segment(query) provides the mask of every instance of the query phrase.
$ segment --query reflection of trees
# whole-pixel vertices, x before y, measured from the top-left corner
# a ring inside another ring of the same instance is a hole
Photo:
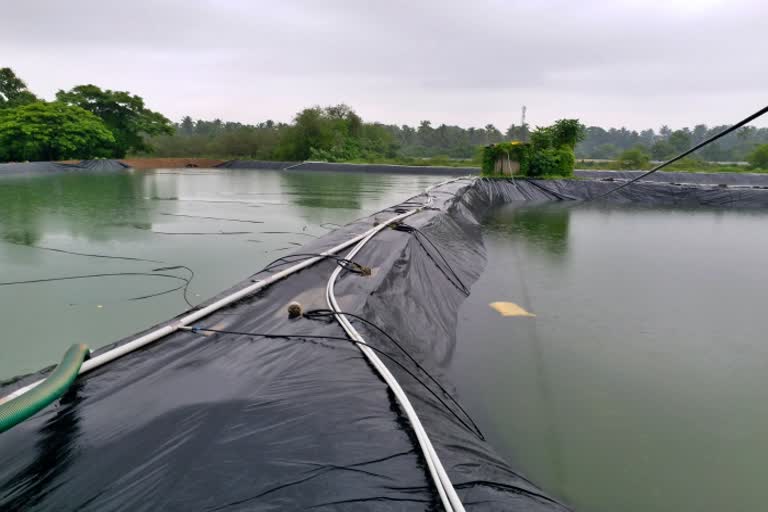
[[[110,222],[135,222],[141,224],[147,224],[147,213],[139,206],[143,201],[140,184],[141,176],[126,174],[93,175],[80,174],[20,179],[3,179],[0,188],[0,237],[10,242],[33,246],[46,232],[45,216],[56,216],[56,221],[63,224],[71,233],[97,239],[109,236],[104,232]]]
[[[336,208],[361,209],[361,199],[364,183],[370,183],[382,178],[374,174],[339,173],[319,171],[288,171],[280,173],[286,189],[292,196],[291,201],[298,206],[314,208]]]
[[[555,256],[561,256],[567,254],[570,217],[570,206],[557,204],[547,204],[545,205],[527,205],[502,208],[494,212],[486,223],[487,228],[496,232],[507,233],[516,238],[522,238],[533,246]]]

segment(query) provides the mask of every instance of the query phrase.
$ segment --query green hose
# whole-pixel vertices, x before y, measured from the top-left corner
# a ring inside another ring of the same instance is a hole
[[[60,397],[67,391],[78,375],[81,365],[90,355],[90,351],[86,344],[74,344],[66,352],[61,362],[48,377],[42,383],[23,394],[7,402],[0,405],[0,433],[8,430],[32,416]]]

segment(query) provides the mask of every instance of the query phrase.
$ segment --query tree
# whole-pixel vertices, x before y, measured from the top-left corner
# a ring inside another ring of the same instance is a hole
[[[111,154],[114,158],[124,158],[129,151],[147,151],[151,149],[145,140],[145,136],[152,135],[169,134],[173,133],[173,126],[169,120],[162,115],[146,108],[141,97],[122,91],[103,90],[94,85],[80,85],[66,92],[60,90],[57,94],[58,101],[80,107],[98,116],[112,133],[114,137]]]
[[[79,107],[56,102],[48,103],[39,101],[18,107],[0,110],[0,160],[10,161],[40,160],[85,159],[107,155],[115,141],[113,136],[100,119],[91,113]]]
[[[768,144],[763,144],[756,147],[752,153],[748,157],[748,161],[751,167],[758,169],[768,169]]]
[[[651,151],[652,157],[657,160],[663,160],[668,158],[674,155],[675,150],[670,143],[665,140],[659,140],[652,146]]]
[[[7,68],[0,68],[0,108],[9,108],[24,105],[38,101],[38,98],[28,90],[25,82],[16,76],[12,69]]]
[[[674,153],[681,153],[687,150],[691,147],[691,137],[690,133],[687,129],[685,130],[677,130],[672,133],[668,138],[668,142],[673,149]]]
[[[648,154],[641,148],[636,147],[631,149],[626,150],[619,155],[618,162],[621,169],[641,169],[648,165],[650,158]]]

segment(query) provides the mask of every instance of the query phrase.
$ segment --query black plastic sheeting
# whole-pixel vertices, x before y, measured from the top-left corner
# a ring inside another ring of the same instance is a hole
[[[118,160],[108,159],[98,159],[96,160],[86,160],[82,161],[77,165],[80,167],[92,171],[118,171],[130,168],[130,166]]]
[[[245,160],[230,160],[215,166],[216,168],[239,169],[270,170],[281,170],[301,163],[299,162],[273,161]]]
[[[392,395],[355,346],[343,340],[268,339],[232,334],[179,332],[83,376],[63,399],[0,437],[0,510],[374,510],[438,510],[442,509],[409,424]],[[450,390],[444,371],[454,355],[457,311],[465,297],[434,253],[428,252],[415,234],[387,228],[375,237],[354,260],[373,269],[370,277],[345,272],[335,289],[341,307],[383,327]],[[409,217],[406,222],[428,235],[467,287],[476,280],[486,264],[479,223],[488,209],[511,201],[586,200],[616,186],[614,182],[567,180],[511,180],[463,179],[434,188],[432,208]],[[467,510],[564,511],[568,508],[535,487],[454,416],[405,371],[384,359],[409,396]],[[202,320],[197,327],[252,333],[345,336],[337,323],[287,318],[287,304],[297,300],[305,309],[326,308],[324,290],[335,263],[327,261],[304,270]],[[612,202],[768,207],[768,190],[676,185],[642,182],[607,197]],[[325,250],[426,199],[421,196],[340,229],[299,249],[303,253]],[[353,320],[368,343],[416,371],[382,334]],[[41,373],[21,379],[0,389],[1,396],[40,377]]]
[[[246,336],[179,332],[84,376],[61,402],[0,436],[0,510],[52,510],[441,510],[410,426],[389,391],[357,349],[346,341],[253,339]],[[390,331],[438,380],[445,381],[442,369],[451,359],[455,342],[456,311],[464,298],[411,233],[385,229],[355,259],[373,269],[372,277],[348,273],[337,284],[337,298],[345,310],[361,315]],[[493,449],[459,422],[417,382],[393,364],[388,364],[409,396],[468,510],[560,511],[564,508],[514,471]],[[345,335],[335,323],[287,319],[286,306],[295,299],[307,309],[326,307],[323,290],[335,264],[325,261],[201,321],[199,326],[244,332]],[[465,283],[474,282],[485,264],[477,221],[445,214],[447,209],[471,182],[464,179],[435,191],[435,208],[409,218],[409,223],[426,231]],[[300,250],[313,253],[334,245],[397,213],[390,209],[336,231]],[[367,341],[415,371],[409,362],[381,335],[358,324]],[[2,390],[2,395],[40,375],[20,380]],[[425,200],[422,196],[400,206],[408,207]]]
[[[417,166],[374,164],[357,164],[318,162],[309,161],[305,162],[289,162],[246,160],[231,160],[218,165],[218,168],[246,169],[294,170],[311,171],[352,172],[400,174],[401,173],[414,174],[424,174],[454,176],[460,176],[479,173],[479,168],[465,167]]]
[[[763,187],[768,187],[768,173],[699,173],[658,171],[645,177],[640,181],[647,181],[665,183],[694,184],[722,184],[738,186]],[[620,180],[627,181],[645,173],[647,171],[610,171],[578,170],[574,172],[577,177],[599,180]]]
[[[128,165],[117,160],[103,159],[97,160],[86,160],[82,161],[77,164],[67,164],[55,162],[34,162],[10,163],[0,164],[0,177],[5,176],[29,176],[53,174],[82,171],[97,172],[111,172],[123,170],[129,168]]]

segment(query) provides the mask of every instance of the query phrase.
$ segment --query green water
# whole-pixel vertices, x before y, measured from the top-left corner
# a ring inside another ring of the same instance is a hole
[[[60,175],[41,177],[0,179],[0,282],[116,272],[149,273],[160,267],[186,265],[196,273],[187,294],[194,305],[251,275],[271,261],[333,228],[329,223],[344,224],[404,200],[446,178],[441,176],[184,169],[101,175]],[[135,275],[18,286],[0,286],[0,355],[0,379],[33,371],[57,361],[72,342],[85,342],[95,349],[166,319],[187,309],[180,291],[142,300],[127,300],[174,288],[184,283],[175,279]],[[156,260],[163,263],[118,260],[67,254],[48,249]],[[155,272],[186,277],[184,269]]]
[[[485,427],[493,445],[530,479],[581,511],[608,512],[763,510],[768,494],[764,481],[768,458],[768,401],[768,345],[766,334],[768,214],[755,212],[629,208],[564,207],[552,206],[507,207],[493,213],[483,228],[488,255],[488,266],[460,312],[458,345],[452,369],[462,397]],[[511,301],[538,315],[534,318],[503,317],[488,306],[495,301]]]

